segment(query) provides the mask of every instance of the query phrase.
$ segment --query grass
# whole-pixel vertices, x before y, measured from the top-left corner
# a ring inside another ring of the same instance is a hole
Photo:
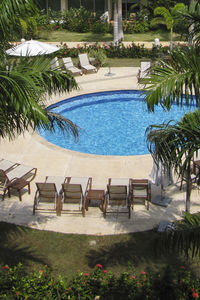
[[[117,274],[135,268],[136,274],[142,271],[155,271],[162,270],[165,266],[169,265],[173,268],[179,268],[181,264],[187,266],[184,259],[174,254],[166,257],[162,256],[156,256],[154,252],[154,242],[159,233],[153,230],[139,233],[107,236],[93,236],[65,234],[45,231],[41,231],[2,222],[0,222],[0,264],[12,266],[20,262],[24,263],[27,272],[34,270],[42,269],[47,264],[52,270],[54,276],[62,275],[70,277],[78,271],[89,272],[94,268],[97,263],[102,264],[104,268],[112,271]],[[198,274],[199,268],[198,262],[190,263],[189,267]],[[96,245],[90,245],[91,240],[96,242]]]
[[[107,58],[107,66],[114,67],[139,67],[140,65],[141,59],[135,58]],[[78,66],[78,58],[73,58],[73,62]]]
[[[68,30],[59,30],[55,31],[41,31],[39,36],[41,40],[41,41],[52,42],[112,42],[113,40],[113,35],[111,34],[95,34],[91,32],[84,33],[70,32],[66,31]],[[125,34],[124,41],[132,41],[136,42],[140,41],[147,42],[154,42],[155,37],[160,39],[160,41],[169,41],[170,37],[169,32],[160,30],[156,30],[158,31],[151,31],[144,33]],[[181,40],[180,36],[176,34],[174,34],[174,40]]]

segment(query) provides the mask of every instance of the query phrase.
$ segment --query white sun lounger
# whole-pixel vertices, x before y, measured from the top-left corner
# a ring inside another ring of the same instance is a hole
[[[149,74],[149,70],[151,66],[151,62],[149,61],[141,61],[140,68],[138,74],[138,80],[142,79],[143,78],[147,78]]]
[[[59,69],[60,68],[59,61],[57,57],[54,57],[50,64],[51,69]]]
[[[83,75],[82,69],[81,71],[79,68],[75,67],[71,58],[72,57],[67,57],[62,59],[63,60],[63,64],[66,69],[66,70],[70,71],[73,75]]]
[[[87,53],[83,53],[85,54],[79,54],[79,57],[80,65],[84,72],[86,72],[86,73],[91,71],[92,72],[97,72],[97,68],[95,66],[91,65],[88,58]]]

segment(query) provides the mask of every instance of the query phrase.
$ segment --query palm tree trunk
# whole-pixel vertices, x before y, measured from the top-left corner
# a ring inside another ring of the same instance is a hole
[[[114,42],[113,40],[114,45],[118,45],[119,38],[118,33],[118,10],[117,3],[115,0],[114,5]]]
[[[173,47],[173,27],[171,27],[170,32],[170,51],[172,51]]]
[[[186,212],[190,212],[190,203],[191,193],[192,185],[191,178],[191,174],[190,165],[187,170],[186,185]]]
[[[120,41],[122,41],[124,38],[123,31],[122,16],[122,0],[118,0],[118,36]]]

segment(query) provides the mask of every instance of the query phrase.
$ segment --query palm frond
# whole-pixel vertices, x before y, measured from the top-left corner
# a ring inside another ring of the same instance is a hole
[[[183,105],[185,100],[186,105],[191,105],[195,103],[199,107],[200,94],[199,96],[200,86],[200,58],[198,54],[199,50],[199,47],[190,47],[184,50],[179,48],[173,50],[170,60],[161,60],[159,65],[152,67],[151,76],[148,78],[141,79],[141,83],[145,84],[144,92],[145,90],[145,100],[150,111],[154,111],[154,106],[160,104],[165,107],[169,110],[174,102],[178,105]],[[195,93],[195,97],[193,97],[193,93]]]
[[[12,138],[28,129],[30,127],[35,130],[35,128],[43,126],[48,129],[52,129],[52,122],[45,108],[45,100],[47,96],[57,95],[56,93],[68,92],[73,88],[77,88],[77,85],[73,77],[66,72],[59,70],[51,70],[50,66],[51,58],[41,57],[36,57],[32,58],[20,58],[20,60],[11,64],[9,61],[0,63],[0,115],[5,116],[1,118],[0,127],[0,133],[2,137],[8,136]],[[71,132],[77,139],[77,130],[76,125],[72,130],[72,124],[68,121],[65,125],[69,127],[67,131],[65,126],[65,132]],[[64,125],[64,120],[61,121]],[[58,115],[56,119],[58,121]]]

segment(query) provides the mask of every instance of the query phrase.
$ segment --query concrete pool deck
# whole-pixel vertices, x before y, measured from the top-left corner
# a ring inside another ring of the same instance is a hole
[[[22,202],[19,202],[18,194],[12,194],[12,198],[5,197],[4,201],[0,202],[0,221],[8,222],[43,230],[47,230],[65,233],[70,233],[100,235],[126,233],[148,230],[153,228],[158,225],[161,220],[168,220],[172,221],[182,217],[185,207],[185,184],[182,191],[179,190],[180,182],[171,185],[164,193],[164,197],[170,199],[171,201],[167,208],[151,204],[148,212],[144,206],[138,206],[132,211],[130,220],[125,216],[116,213],[108,216],[104,219],[102,213],[98,207],[90,207],[84,219],[81,215],[64,214],[59,217],[54,214],[44,213],[37,212],[35,216],[32,215],[33,200],[36,188],[35,182],[43,182],[46,176],[62,176],[93,177],[93,188],[106,189],[106,185],[109,177],[134,178],[149,178],[153,163],[150,155],[126,156],[108,156],[90,155],[76,152],[60,148],[49,143],[43,139],[36,133],[28,133],[11,142],[7,140],[1,140],[0,147],[1,157],[10,160],[32,166],[38,168],[36,179],[31,183],[31,195],[28,195],[27,190],[22,197]],[[79,85],[80,89],[67,94],[55,95],[51,99],[47,99],[48,105],[75,95],[102,91],[126,89],[137,89],[138,87],[136,76],[139,68],[130,67],[128,68],[111,68],[112,76],[105,76],[108,72],[108,68],[102,68],[95,74],[84,75],[76,78]],[[200,205],[198,199],[199,198],[198,189],[194,188],[192,194],[191,212],[199,211]],[[152,199],[160,196],[160,187],[152,186]]]

